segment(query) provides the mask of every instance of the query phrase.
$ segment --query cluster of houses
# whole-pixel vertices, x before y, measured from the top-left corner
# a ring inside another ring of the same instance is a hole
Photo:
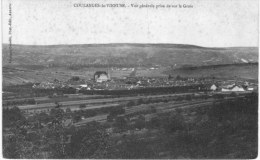
[[[231,83],[225,82],[213,84],[210,86],[210,90],[214,91],[229,92],[234,92],[247,91],[251,91],[258,90],[258,88],[257,84],[246,82],[248,81],[242,82],[237,82],[231,81]]]
[[[160,87],[181,86],[185,86],[198,85],[200,84],[208,86],[209,90],[227,92],[232,91],[236,92],[241,91],[251,91],[256,90],[258,89],[258,85],[254,83],[250,83],[246,81],[227,80],[217,81],[213,79],[207,78],[200,79],[198,78],[184,78],[176,77],[178,78],[166,77],[125,77],[122,79],[110,79],[109,75],[105,72],[96,72],[94,75],[94,79],[96,83],[92,84],[91,88],[93,89],[102,90],[109,89],[107,90],[120,89],[133,89],[137,88],[154,87]]]
[[[246,82],[248,81],[243,81],[227,80],[217,81],[213,79],[207,78],[200,79],[198,78],[184,78],[178,77],[174,78],[170,77],[134,77],[136,76],[129,77],[125,77],[120,79],[116,78],[111,79],[109,74],[104,71],[97,71],[93,76],[93,80],[79,80],[75,82],[73,81],[62,82],[54,79],[54,82],[41,82],[43,83],[33,85],[33,88],[49,89],[60,88],[68,88],[72,87],[78,90],[116,90],[127,89],[129,90],[137,88],[156,87],[163,87],[182,86],[203,85],[207,86],[208,89],[212,91],[220,91],[224,92],[233,91],[237,92],[238,91],[250,91],[257,90],[258,87],[257,84]]]

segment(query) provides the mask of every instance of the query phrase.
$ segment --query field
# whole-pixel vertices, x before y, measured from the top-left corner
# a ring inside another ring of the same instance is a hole
[[[257,82],[258,76],[258,64],[246,64],[240,65],[242,64],[238,64],[234,65],[222,65],[212,66],[188,68],[174,69],[169,69],[163,73],[167,74],[171,74],[171,75],[175,76],[179,75],[185,77],[214,77],[224,79],[238,79],[249,80],[253,80]]]

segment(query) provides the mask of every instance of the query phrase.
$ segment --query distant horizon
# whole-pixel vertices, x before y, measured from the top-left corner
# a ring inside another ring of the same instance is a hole
[[[259,44],[258,46],[221,46],[215,46],[217,47],[211,46],[206,46],[193,44],[177,43],[123,43],[117,42],[119,43],[82,43],[60,44],[46,44],[48,45],[40,44],[16,44],[12,43],[11,45],[14,46],[16,45],[25,46],[58,46],[81,45],[118,45],[120,44],[125,45],[123,44],[132,45],[182,45],[198,47],[205,48],[259,48]],[[8,43],[2,43],[2,45],[10,45],[10,44]]]

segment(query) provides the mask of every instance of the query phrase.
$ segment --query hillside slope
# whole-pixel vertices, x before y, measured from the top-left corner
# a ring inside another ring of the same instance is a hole
[[[22,65],[32,65],[55,66],[96,66],[100,65],[121,66],[134,66],[139,65],[148,66],[155,65],[170,66],[168,65],[176,66],[191,65],[195,66],[208,65],[226,64],[239,63],[258,62],[258,47],[243,47],[221,48],[208,48],[191,45],[173,44],[85,44],[81,45],[59,45],[43,46],[21,45],[12,45],[13,59],[13,64]],[[3,47],[3,63],[4,65],[8,64],[10,51],[8,45],[4,44]]]
[[[253,63],[249,64],[242,64],[222,65],[215,65],[200,67],[186,67],[175,69],[167,68],[163,73],[165,74],[174,76],[174,77],[178,75],[184,77],[212,77],[230,79],[237,79],[252,80],[256,82],[257,82],[258,76],[258,63]]]

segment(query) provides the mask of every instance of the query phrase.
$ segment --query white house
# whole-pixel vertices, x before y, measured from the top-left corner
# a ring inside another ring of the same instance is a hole
[[[244,88],[236,85],[237,86],[235,86],[230,90],[233,91],[245,91]]]
[[[217,90],[217,87],[214,83],[210,88],[210,90],[215,91]]]
[[[222,92],[230,92],[231,91],[236,92],[245,91],[245,89],[243,87],[235,85],[236,86],[230,87],[232,88],[228,88],[226,87],[221,89]]]
[[[97,82],[101,82],[99,83],[104,82],[109,80],[109,74],[108,76],[107,72],[101,71],[97,71],[94,75],[94,80]]]
[[[253,91],[255,89],[252,87],[248,87],[247,90],[249,91]]]

